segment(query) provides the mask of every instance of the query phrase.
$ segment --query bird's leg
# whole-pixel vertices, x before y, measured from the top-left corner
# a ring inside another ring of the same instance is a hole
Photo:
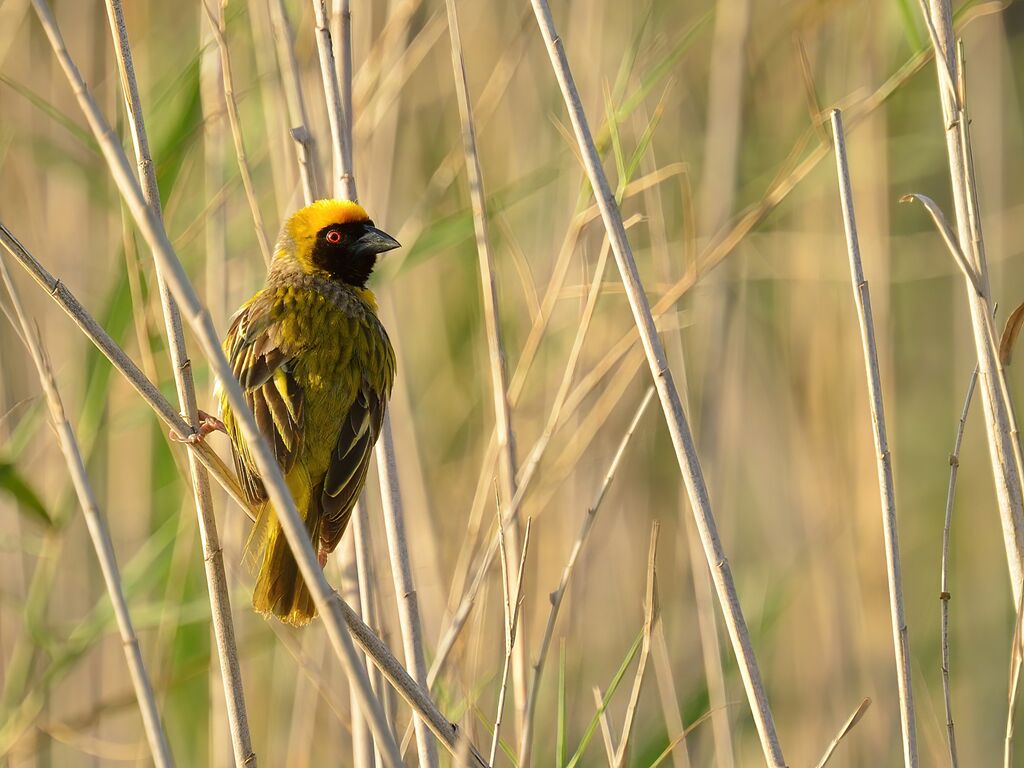
[[[195,445],[204,442],[206,437],[213,432],[218,431],[226,433],[226,428],[222,420],[202,410],[198,410],[198,427],[197,431],[191,434],[187,438],[183,439],[172,432],[169,437],[176,442],[183,442]]]

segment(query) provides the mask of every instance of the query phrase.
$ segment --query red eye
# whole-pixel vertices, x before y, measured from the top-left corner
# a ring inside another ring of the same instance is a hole
[[[342,239],[340,232],[335,230],[331,230],[326,234],[325,238],[327,242],[333,245],[341,244],[340,243]]]

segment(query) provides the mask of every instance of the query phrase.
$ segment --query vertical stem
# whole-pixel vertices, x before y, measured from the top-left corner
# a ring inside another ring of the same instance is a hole
[[[527,520],[518,572],[515,583],[515,593],[507,591],[512,581],[506,550],[504,535],[504,528],[499,518],[498,535],[503,576],[505,629],[505,651],[488,763],[493,767],[495,763],[497,750],[500,742],[500,736],[505,704],[510,664],[518,633],[518,623],[521,613],[523,583],[526,559],[530,539],[531,519]]]
[[[864,274],[860,255],[841,114],[839,110],[832,110],[831,117],[841,204],[851,272],[851,280],[860,329],[866,371],[882,511],[882,525],[886,551],[886,561],[893,640],[896,663],[905,764],[907,768],[916,768],[918,761],[910,663],[910,652],[902,588],[893,476],[887,438],[879,368],[868,284]]]
[[[257,239],[265,264],[269,266],[272,256],[271,248],[267,237],[262,215],[252,177],[238,109],[230,55],[226,37],[225,7],[227,0],[221,0],[218,15],[215,17],[206,0],[201,0],[217,43],[221,59],[221,70],[225,99],[225,105],[235,149],[240,175],[253,220]]]
[[[341,94],[341,107],[345,122],[344,141],[341,148],[342,158],[342,170],[347,179],[346,193],[352,200],[357,197],[354,175],[354,152],[353,127],[354,123],[353,102],[353,73],[352,32],[350,0],[340,0],[339,16],[340,50],[339,60],[336,64]]]
[[[296,143],[297,157],[304,198],[307,204],[319,198],[319,186],[317,181],[315,143],[312,137],[301,87],[300,75],[293,45],[292,34],[288,22],[283,0],[269,0],[270,17],[277,51],[277,57],[292,137]]]
[[[390,416],[386,411],[381,434],[375,449],[381,492],[381,496],[406,663],[412,678],[426,691],[426,666],[417,598],[412,576],[405,531],[403,507],[398,481],[394,447],[391,430]],[[351,12],[348,0],[342,0],[339,10],[340,22],[339,58],[340,67],[336,67],[335,55],[330,33],[325,0],[314,0],[317,31],[317,41],[331,127],[335,174],[335,195],[356,201],[357,195],[353,164],[352,53]],[[414,721],[420,765],[426,768],[435,768],[438,764],[437,752],[426,721],[414,712]]]
[[[340,561],[342,565],[342,597],[347,603],[358,606],[362,609],[359,592],[360,582],[358,575],[355,528],[358,524],[359,506],[357,505],[350,524],[353,528],[353,534],[343,539],[343,550],[340,554]],[[354,687],[349,686],[350,707],[351,711],[352,753],[354,766],[369,766],[374,764],[374,752],[372,736],[360,709]]]
[[[191,451],[188,461],[201,537],[215,636],[236,765],[256,766],[256,756],[252,749],[226,575],[213,506],[208,474]],[[107,10],[136,157],[143,197],[155,220],[162,218],[155,167],[150,150],[121,0],[107,0]],[[165,279],[159,258],[154,254],[155,268],[178,401],[182,416],[191,426],[198,423],[197,403],[191,363],[185,343],[181,315]]]
[[[360,614],[364,622],[381,635],[381,624],[378,618],[378,608],[375,597],[376,577],[374,571],[367,506],[364,491],[352,511],[350,523],[353,546],[353,561]],[[385,700],[384,682],[379,670],[370,663],[367,663],[367,671],[374,694],[383,705]],[[379,758],[375,755],[372,740],[366,746],[366,765],[379,765]]]
[[[393,579],[399,616],[406,665],[412,677],[427,690],[427,668],[422,642],[422,629],[417,597],[407,543],[404,514],[398,480],[390,418],[386,411],[380,436],[375,451],[381,490],[381,498]],[[414,713],[414,722],[420,766],[424,768],[437,768],[438,760],[436,746],[424,720]]]
[[[953,720],[949,668],[950,651],[949,642],[949,602],[951,598],[948,588],[948,561],[951,525],[959,463],[959,455],[967,418],[978,378],[978,369],[976,365],[970,379],[957,429],[952,452],[949,457],[950,473],[944,519],[942,543],[940,589],[941,666],[947,734],[947,744],[949,752],[951,768],[958,768],[958,758]]]
[[[334,197],[357,200],[357,192],[352,165],[351,134],[351,122],[346,119],[342,92],[337,73],[325,0],[312,0],[316,29],[316,39],[332,140],[333,192]],[[351,42],[350,27],[343,17],[343,34],[342,49],[350,51]]]
[[[1024,505],[1022,501],[1020,445],[1017,440],[1017,428],[1003,372],[997,357],[986,262],[977,208],[966,111],[962,98],[965,92],[955,52],[950,0],[928,0],[926,20],[934,44],[958,235],[962,251],[973,258],[976,271],[981,277],[984,294],[968,286],[968,298],[978,363],[983,409],[1011,582],[1014,605],[1020,604],[1024,571]]]
[[[563,46],[557,32],[546,0],[531,0],[573,127],[582,156],[609,239],[662,408],[709,566],[711,570],[766,761],[773,768],[781,768],[785,762],[776,731],[774,721],[726,555],[722,547],[696,450],[653,318],[623,225],[622,219],[606,177],[574,82]]]
[[[0,273],[21,326],[23,339],[30,353],[46,397],[52,422],[75,489],[113,608],[125,656],[153,760],[157,768],[170,768],[174,763],[160,719],[152,687],[144,664],[138,639],[132,624],[111,539],[89,479],[76,436],[66,417],[60,396],[38,332],[29,322],[5,262],[0,258]]]
[[[517,503],[515,447],[512,431],[503,345],[499,317],[497,287],[490,244],[484,188],[477,147],[471,100],[469,92],[455,0],[446,0],[454,76],[460,114],[466,165],[470,191],[481,281],[485,330],[487,339],[492,401],[495,415],[501,495],[504,512],[502,525],[507,526],[509,553],[513,561],[519,561],[522,548],[515,507]],[[514,648],[512,672],[516,730],[519,736],[523,734],[527,695],[526,690],[527,661],[524,642]],[[513,594],[515,585],[510,583],[505,586]],[[521,626],[519,631],[525,634],[526,628]]]

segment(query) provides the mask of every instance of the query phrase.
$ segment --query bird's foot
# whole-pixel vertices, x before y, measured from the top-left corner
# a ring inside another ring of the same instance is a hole
[[[175,442],[181,442],[195,445],[203,443],[208,435],[217,431],[226,433],[226,427],[222,420],[201,410],[198,410],[198,429],[184,439],[178,436],[173,431],[170,435],[171,440]]]

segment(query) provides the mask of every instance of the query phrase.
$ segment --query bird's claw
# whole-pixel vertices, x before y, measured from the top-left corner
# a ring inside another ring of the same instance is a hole
[[[175,442],[180,442],[192,445],[197,445],[203,443],[208,435],[217,431],[226,433],[226,427],[222,420],[201,410],[198,410],[198,429],[183,439],[173,432],[170,435],[170,439]]]

